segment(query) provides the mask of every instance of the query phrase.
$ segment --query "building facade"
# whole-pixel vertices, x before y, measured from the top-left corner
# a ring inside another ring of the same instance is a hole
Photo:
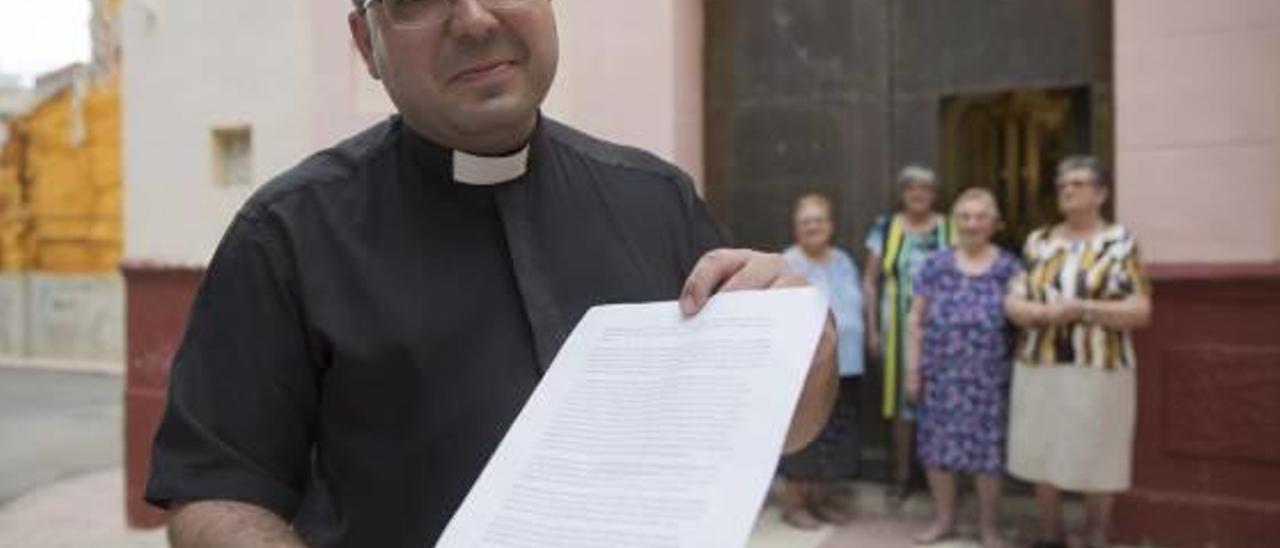
[[[1264,546],[1280,537],[1280,503],[1271,487],[1280,484],[1280,356],[1271,325],[1280,317],[1280,37],[1280,3],[1258,0],[1207,3],[1194,0],[1021,0],[1012,2],[893,0],[707,0],[707,9],[707,197],[720,218],[745,245],[777,248],[787,243],[790,204],[801,193],[819,190],[839,204],[838,240],[856,250],[874,217],[893,208],[893,172],[910,161],[936,166],[947,197],[968,186],[987,186],[998,194],[1009,225],[1003,242],[1013,247],[1028,230],[1054,221],[1053,165],[1067,154],[1095,154],[1116,172],[1114,216],[1137,232],[1156,287],[1154,326],[1139,335],[1139,395],[1134,489],[1118,505],[1118,531],[1124,540],[1175,546]],[[877,432],[877,389],[867,390],[866,431]]]
[[[1280,316],[1280,61],[1280,3],[1263,0],[1236,0],[1213,4],[1195,1],[1121,0],[1115,1],[1115,36],[1117,216],[1140,234],[1156,285],[1156,315],[1153,327],[1140,335],[1139,410],[1135,457],[1135,490],[1118,506],[1120,524],[1128,539],[1150,539],[1183,545],[1268,546],[1280,539],[1280,498],[1270,486],[1280,485],[1280,352],[1273,325]]]
[[[1095,153],[1117,172],[1115,216],[1138,232],[1156,280],[1156,325],[1140,337],[1140,407],[1135,490],[1121,503],[1119,528],[1126,539],[1176,545],[1253,546],[1275,537],[1280,505],[1262,486],[1280,484],[1280,347],[1269,337],[1266,319],[1280,317],[1280,67],[1280,3],[1264,0],[1022,0],[994,3],[978,0],[753,0],[653,1],[554,2],[562,41],[561,71],[546,113],[598,135],[652,150],[693,173],[714,211],[739,244],[778,249],[788,241],[790,202],[802,192],[822,191],[839,206],[838,240],[855,250],[872,218],[893,206],[892,175],[905,162],[937,165],[949,195],[969,185],[995,188],[1011,220],[1010,243],[1031,227],[1053,220],[1053,164],[1066,154]],[[199,275],[232,214],[256,186],[306,155],[386,115],[391,108],[365,72],[346,34],[346,2],[226,0],[213,5],[155,0],[124,0],[125,171],[128,191],[125,264],[129,317],[129,494],[133,524],[157,523],[139,502],[146,447],[162,404],[167,371]]]

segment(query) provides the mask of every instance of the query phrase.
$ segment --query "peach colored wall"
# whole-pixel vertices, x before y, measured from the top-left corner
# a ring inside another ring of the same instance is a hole
[[[1116,0],[1115,5],[1118,213],[1121,221],[1135,228],[1144,243],[1148,259],[1155,262],[1280,262],[1280,1],[1268,0]]]
[[[703,169],[703,82],[702,57],[703,47],[702,2],[689,0],[571,0],[554,2],[561,39],[560,71],[545,110],[550,115],[590,133],[620,143],[641,147],[679,165],[700,182]]]

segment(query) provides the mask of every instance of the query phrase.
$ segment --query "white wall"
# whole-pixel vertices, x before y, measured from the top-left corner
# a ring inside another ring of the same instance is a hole
[[[211,129],[218,126],[251,125],[253,130],[253,179],[260,184],[317,150],[381,117],[377,104],[357,104],[357,69],[344,20],[350,4],[342,0],[220,0],[212,3],[169,0],[126,0],[124,7],[124,111],[126,214],[126,259],[177,265],[204,265],[230,219],[255,187],[224,188],[213,184]]]
[[[1145,246],[1148,259],[1157,262],[1280,262],[1280,2],[1269,0],[1118,0],[1115,4],[1118,211],[1120,219],[1136,229]]]

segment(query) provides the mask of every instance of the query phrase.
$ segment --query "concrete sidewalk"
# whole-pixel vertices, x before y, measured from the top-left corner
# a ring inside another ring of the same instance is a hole
[[[0,547],[45,548],[159,548],[168,546],[163,531],[133,531],[126,528],[124,522],[123,470],[114,468],[53,484],[29,493],[0,508]],[[814,531],[798,531],[785,525],[776,506],[767,505],[756,525],[748,548],[912,548],[911,536],[928,522],[928,496],[916,495],[901,513],[892,516],[883,510],[883,491],[875,484],[858,484],[855,488],[858,519],[846,527],[838,528],[829,527]],[[1030,508],[1025,498],[1011,498],[1006,505],[1007,537],[1012,548],[1028,540]],[[975,531],[969,526],[963,527],[958,540],[932,545],[938,548],[980,548]],[[972,498],[963,510],[968,524],[972,524]],[[1069,517],[1069,521],[1078,521],[1078,507]]]
[[[123,362],[117,361],[103,361],[20,357],[0,354],[0,368],[22,370],[73,373],[81,373],[121,377],[125,374],[125,366]]]
[[[47,548],[160,548],[168,545],[162,531],[130,531],[125,527],[123,471],[119,467],[56,483],[28,493],[0,508],[0,547]]]
[[[932,501],[926,492],[915,493],[901,509],[892,511],[888,507],[884,485],[877,483],[852,483],[850,487],[854,496],[853,503],[855,518],[851,523],[842,527],[828,527],[812,532],[800,532],[782,522],[780,509],[774,504],[767,504],[756,525],[748,548],[915,548],[914,536],[929,525],[932,517]],[[1001,508],[1004,537],[1009,548],[1025,547],[1035,539],[1035,508],[1033,499],[1023,496],[1005,496]],[[933,548],[981,548],[978,529],[976,500],[971,492],[962,496],[959,509],[960,523],[957,537],[953,540],[929,545]],[[1082,523],[1083,515],[1079,504],[1068,502],[1065,517],[1069,526]]]

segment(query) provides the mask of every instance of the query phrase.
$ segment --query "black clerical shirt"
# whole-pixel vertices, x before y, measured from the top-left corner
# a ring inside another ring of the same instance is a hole
[[[321,546],[366,547],[430,546],[442,531],[576,322],[594,304],[676,299],[698,256],[723,243],[687,177],[674,167],[642,151],[605,143],[543,117],[530,142],[528,172],[510,183],[475,187],[453,181],[452,152],[425,140],[394,117],[333,148],[317,154],[263,187],[236,215],[207,270],[172,370],[168,406],[155,440],[147,500],[162,506],[179,501],[220,499],[253,503],[291,520],[308,541]]]

